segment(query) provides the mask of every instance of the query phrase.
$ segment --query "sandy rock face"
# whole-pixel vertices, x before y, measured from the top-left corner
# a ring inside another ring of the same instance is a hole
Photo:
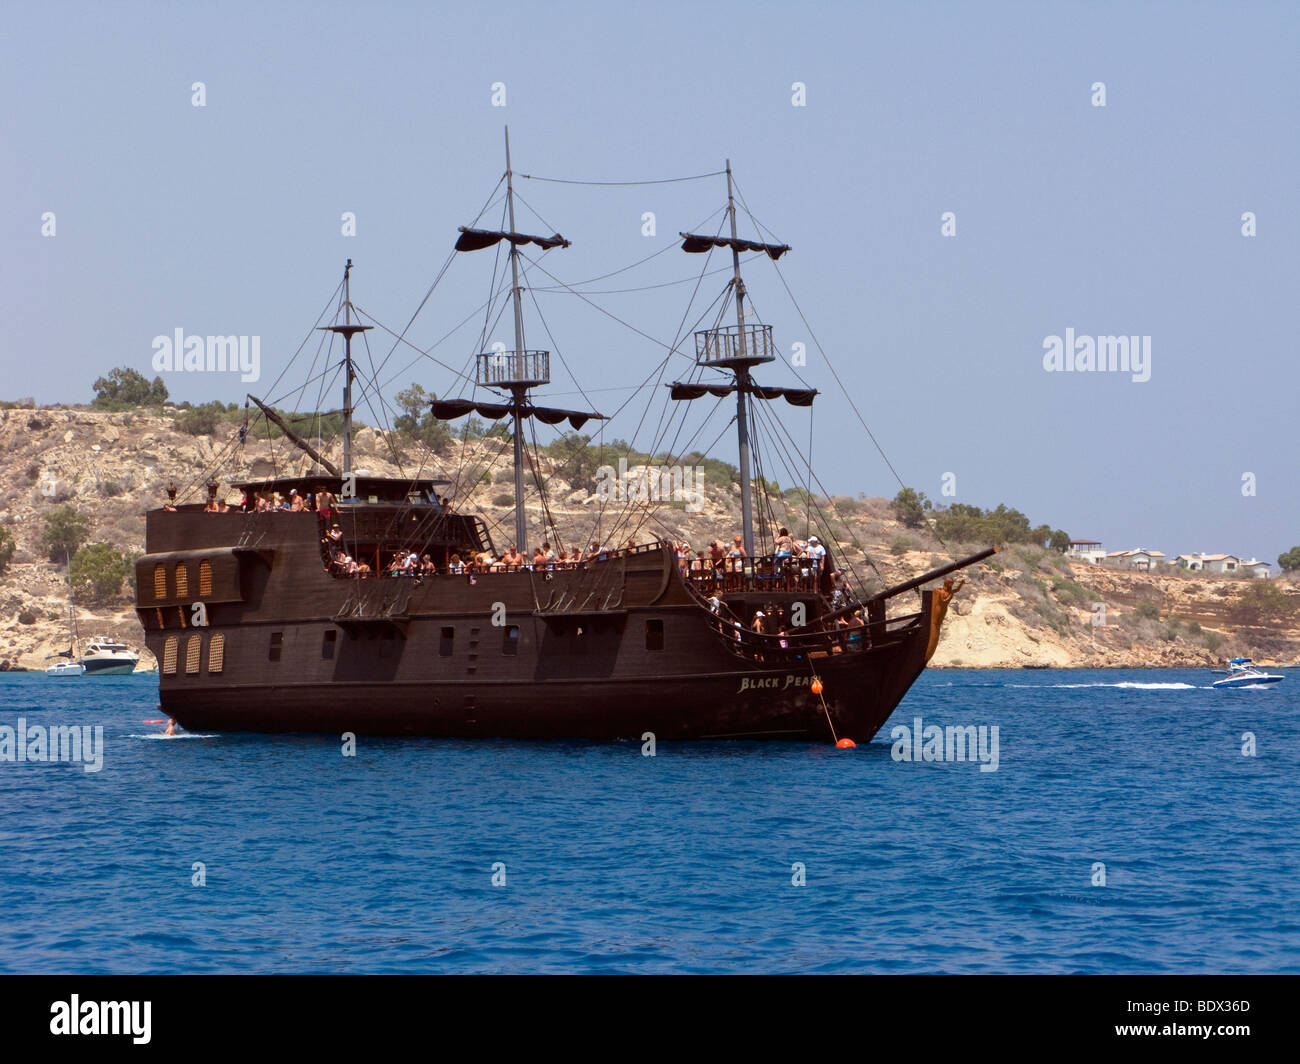
[[[111,413],[86,409],[0,409],[0,516],[17,542],[14,560],[0,577],[0,667],[45,668],[48,656],[68,646],[66,571],[43,556],[38,541],[51,508],[70,502],[93,519],[92,539],[120,551],[143,552],[145,512],[163,504],[168,483],[176,483],[181,502],[203,499],[208,479],[217,479],[221,496],[239,502],[233,484],[266,476],[306,472],[310,462],[287,442],[251,435],[242,446],[234,438],[241,412],[210,436],[181,433],[174,416],[140,412]],[[1290,578],[1273,582],[1292,594],[1297,607],[1288,620],[1246,629],[1233,624],[1230,613],[1246,581],[1185,574],[1128,573],[1074,563],[1041,548],[1011,548],[967,572],[968,583],[953,601],[932,667],[1208,666],[1238,654],[1276,665],[1300,661],[1300,590]],[[625,512],[622,504],[599,502],[594,475],[570,479],[551,456],[543,454],[538,463],[549,506],[549,524],[530,485],[527,518],[532,542],[548,537],[558,550],[590,544],[672,538],[704,550],[714,538],[727,543],[740,531],[739,490],[734,484],[706,481],[699,511],[677,503]],[[389,441],[369,427],[354,435],[355,466],[379,475],[442,477],[461,511],[482,513],[497,540],[513,533],[513,508],[495,501],[512,493],[511,484],[492,482],[509,464],[501,439],[457,441],[433,456],[408,439]],[[840,564],[849,569],[855,587],[869,592],[902,581],[985,545],[952,549],[896,522],[885,499],[838,497],[822,507],[839,528]],[[120,600],[99,608],[79,607],[79,627],[84,638],[103,633],[142,653],[142,667],[153,667],[125,586]],[[775,498],[771,519],[804,538],[810,530],[806,511]],[[908,594],[897,610],[914,612],[919,601]],[[1103,625],[1096,624],[1098,602],[1105,607]],[[311,441],[336,456],[338,447]]]

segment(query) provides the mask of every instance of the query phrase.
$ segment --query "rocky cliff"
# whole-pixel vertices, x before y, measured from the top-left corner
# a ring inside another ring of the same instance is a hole
[[[230,483],[246,477],[305,471],[304,457],[283,439],[270,441],[255,432],[241,445],[232,424],[219,425],[211,436],[180,431],[175,411],[110,413],[84,408],[0,409],[0,517],[17,543],[13,560],[0,578],[0,667],[44,668],[49,656],[68,645],[66,568],[45,558],[38,545],[46,514],[55,506],[69,501],[93,519],[92,539],[124,552],[143,551],[144,512],[162,504],[169,481],[177,485],[180,501],[201,500],[213,470],[224,495],[238,501]],[[1234,605],[1248,581],[1177,573],[1152,575],[1092,567],[1038,547],[1012,547],[975,569],[955,600],[933,665],[959,667],[1211,666],[1237,654],[1280,665],[1300,661],[1300,610],[1291,608],[1250,626],[1234,620]],[[738,487],[708,480],[699,512],[677,500],[657,507],[629,523],[615,517],[624,507],[614,502],[602,512],[590,461],[581,476],[568,477],[566,466],[545,455],[538,462],[553,525],[546,524],[539,504],[528,511],[532,541],[548,536],[573,547],[596,538],[615,545],[661,537],[689,540],[696,549],[739,532]],[[449,445],[433,456],[416,443],[362,428],[355,434],[356,467],[379,474],[448,476],[461,510],[485,515],[501,548],[513,533],[507,446],[498,437]],[[983,545],[940,544],[926,532],[906,529],[894,520],[884,499],[838,497],[818,501],[845,550],[844,561],[871,589],[901,581]],[[144,650],[126,586],[119,600],[100,606],[77,606],[82,638],[102,633]],[[771,518],[799,535],[807,528],[797,497],[775,502]],[[1274,583],[1300,606],[1300,588],[1287,578]],[[141,668],[154,666],[146,651]]]

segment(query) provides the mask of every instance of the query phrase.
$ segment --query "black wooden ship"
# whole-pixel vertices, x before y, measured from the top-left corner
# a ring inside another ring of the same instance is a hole
[[[684,234],[684,251],[730,250],[735,323],[695,333],[697,378],[672,384],[672,400],[735,395],[744,551],[718,565],[682,560],[670,539],[588,549],[573,564],[531,563],[525,514],[525,426],[529,419],[579,428],[600,414],[534,405],[532,392],[550,381],[549,353],[525,349],[518,274],[522,247],[568,247],[563,237],[535,237],[516,231],[508,141],[502,228],[462,228],[456,250],[470,252],[508,241],[516,348],[476,356],[472,397],[432,401],[433,417],[451,420],[475,414],[509,423],[514,463],[514,542],[525,563],[503,565],[484,517],[459,512],[443,478],[376,476],[352,468],[353,339],[367,330],[354,309],[346,270],[338,310],[327,330],[343,348],[342,466],[336,465],[261,401],[254,400],[313,464],[299,472],[238,483],[246,504],[226,510],[217,503],[217,482],[147,514],[146,553],[137,563],[137,612],[158,663],[161,709],[190,730],[538,739],[702,739],[869,740],[879,730],[934,653],[951,588],[925,586],[989,555],[987,550],[872,594],[856,594],[832,543],[824,558],[797,557],[775,548],[775,527],[755,530],[749,428],[755,401],[810,404],[815,391],[761,386],[751,373],[774,358],[771,327],[747,320],[740,254],[756,252],[777,260],[788,247],[738,237],[731,171],[727,165],[729,235]],[[259,500],[295,498],[313,500],[303,509],[259,509]]]

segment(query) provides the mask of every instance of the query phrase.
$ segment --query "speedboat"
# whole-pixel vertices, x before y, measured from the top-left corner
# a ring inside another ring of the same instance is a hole
[[[1211,686],[1216,689],[1241,688],[1272,685],[1283,680],[1284,676],[1265,673],[1252,664],[1250,658],[1240,658],[1229,661],[1228,676],[1215,682]]]

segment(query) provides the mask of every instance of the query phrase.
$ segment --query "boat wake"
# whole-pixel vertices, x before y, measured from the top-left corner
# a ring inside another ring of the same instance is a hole
[[[156,740],[212,739],[219,737],[216,733],[188,733],[172,735],[167,735],[163,733],[147,733],[145,734],[128,734],[123,737],[133,739]]]
[[[1073,689],[1110,688],[1144,690],[1198,690],[1207,688],[1198,685],[1179,682],[1139,682],[1128,681],[1115,683],[1032,684],[1013,684],[1008,686],[1015,688],[1032,689]]]

